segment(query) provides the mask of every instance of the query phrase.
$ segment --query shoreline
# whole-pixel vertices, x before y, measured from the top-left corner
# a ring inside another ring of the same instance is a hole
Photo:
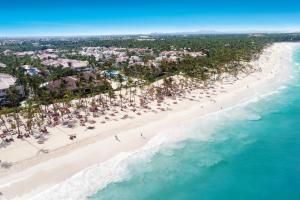
[[[144,146],[156,136],[165,131],[185,123],[197,117],[213,113],[217,111],[231,107],[252,96],[269,88],[271,81],[281,77],[288,76],[290,72],[286,69],[290,66],[292,51],[295,46],[300,44],[276,43],[265,50],[259,60],[254,62],[253,65],[258,65],[262,68],[262,72],[255,72],[245,77],[241,77],[232,84],[220,83],[217,84],[219,89],[211,102],[211,98],[198,100],[201,102],[186,100],[172,106],[172,110],[155,114],[146,115],[134,120],[125,122],[119,125],[83,139],[79,141],[54,150],[47,154],[43,154],[39,156],[23,160],[6,171],[0,173],[0,190],[6,198],[10,199],[30,193],[33,195],[43,191],[71,177],[81,171],[91,166],[107,161],[123,152],[131,152]],[[116,133],[121,142],[115,140]],[[6,156],[14,156],[15,152],[12,152]],[[225,88],[226,92],[222,92],[221,87]],[[199,95],[199,90],[194,92]],[[141,138],[141,131],[143,135]],[[27,197],[21,198],[26,199]]]

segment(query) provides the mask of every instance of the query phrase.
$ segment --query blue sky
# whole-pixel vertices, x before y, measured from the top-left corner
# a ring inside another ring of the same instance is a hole
[[[257,0],[248,1],[244,0],[197,0],[146,0],[142,1],[132,0],[107,0],[103,1],[99,0],[19,0],[0,0],[0,36],[34,36],[41,35],[45,36],[52,35],[94,35],[117,34],[145,33],[158,32],[176,32],[210,30],[242,32],[255,31],[300,31],[300,1],[295,1],[287,0],[283,1]]]

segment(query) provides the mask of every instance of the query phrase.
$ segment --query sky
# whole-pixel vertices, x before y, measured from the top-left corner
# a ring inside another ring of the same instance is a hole
[[[214,30],[224,32],[268,32],[272,31],[289,32],[300,31],[300,0],[296,1],[288,0],[253,0],[249,1],[245,0],[149,0],[104,0],[33,0],[0,0],[0,36],[8,37],[13,36],[44,36],[107,35],[130,34],[166,33],[177,32],[210,31]]]

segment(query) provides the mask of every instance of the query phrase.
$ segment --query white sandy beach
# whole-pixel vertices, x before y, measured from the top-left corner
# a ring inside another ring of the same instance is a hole
[[[51,136],[42,144],[38,144],[32,140],[18,141],[8,146],[0,148],[0,160],[13,164],[8,169],[0,168],[0,192],[2,192],[4,199],[44,199],[35,196],[65,181],[79,172],[91,166],[105,162],[109,160],[110,164],[118,164],[116,156],[124,152],[131,152],[146,145],[153,138],[161,133],[168,131],[169,134],[174,134],[174,139],[176,136],[176,127],[183,125],[193,119],[202,116],[228,108],[249,99],[257,94],[262,94],[266,91],[276,88],[276,82],[287,79],[291,73],[291,58],[293,50],[299,44],[293,43],[277,43],[266,49],[258,60],[252,63],[258,70],[250,75],[240,74],[238,79],[229,77],[221,82],[217,82],[214,87],[208,91],[209,97],[203,91],[197,90],[190,94],[195,100],[184,99],[175,105],[171,99],[167,100],[168,108],[165,112],[150,112],[137,117],[135,113],[128,113],[129,116],[134,116],[136,117],[120,121],[111,121],[105,124],[97,122],[94,129],[88,130],[84,127],[77,127],[73,129],[69,129],[64,127],[57,127],[49,130]],[[72,141],[65,137],[71,132],[77,135],[77,139]],[[60,199],[74,199],[70,193],[68,198],[62,195]],[[47,154],[40,150],[48,150]],[[120,141],[115,140],[116,134]]]

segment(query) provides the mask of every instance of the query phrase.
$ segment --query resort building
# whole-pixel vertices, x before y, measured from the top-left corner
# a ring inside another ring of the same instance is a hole
[[[86,71],[90,71],[93,69],[89,66],[89,62],[87,61],[80,61],[74,60],[71,64],[71,68],[75,70],[75,71],[82,72]]]
[[[58,57],[58,55],[50,53],[40,53],[42,54],[38,54],[36,57],[42,60],[53,59],[57,59]]]
[[[36,52],[34,51],[25,51],[23,52],[16,52],[13,54],[19,57],[30,56],[32,56],[36,54]]]
[[[40,70],[32,66],[26,65],[24,65],[20,67],[21,69],[25,70],[25,74],[27,74],[31,76],[40,74],[42,72]]]
[[[0,104],[1,106],[6,104],[7,103],[6,98],[6,92],[9,88],[11,86],[15,85],[17,79],[14,77],[8,74],[6,74],[0,73]],[[25,94],[23,86],[17,86],[18,91],[19,89],[19,94],[22,99],[25,95]]]
[[[89,71],[91,69],[88,61],[84,61],[68,59],[58,58],[60,59],[51,59],[43,61],[43,64],[47,66],[58,67],[60,66],[64,68],[68,68],[69,67],[77,71]]]
[[[6,68],[6,64],[2,63],[0,63],[0,68]]]
[[[120,74],[120,72],[116,70],[104,70],[106,71],[102,71],[101,74],[107,78],[111,79],[112,78],[117,78]]]
[[[50,92],[55,93],[59,93],[63,90],[64,91],[72,92],[73,93],[83,89],[86,92],[88,92],[90,85],[91,82],[93,82],[94,86],[98,86],[102,84],[102,81],[96,79],[96,75],[93,73],[88,72],[84,72],[79,76],[69,76],[63,77],[57,80],[51,81],[47,83],[42,85],[42,87],[46,87]]]

